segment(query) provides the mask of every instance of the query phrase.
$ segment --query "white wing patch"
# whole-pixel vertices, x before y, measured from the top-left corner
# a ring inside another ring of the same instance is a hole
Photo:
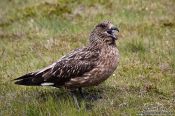
[[[42,86],[50,86],[54,85],[54,83],[44,82],[46,83],[41,83]]]

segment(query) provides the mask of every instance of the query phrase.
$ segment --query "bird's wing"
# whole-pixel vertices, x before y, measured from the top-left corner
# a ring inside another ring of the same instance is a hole
[[[36,72],[27,74],[21,77],[17,78],[18,82],[16,84],[26,85],[27,82],[31,82],[27,85],[34,85],[36,84],[39,85],[43,83],[54,83],[54,84],[59,86],[63,85],[66,81],[68,81],[72,78],[74,78],[83,75],[84,73],[89,71],[93,69],[96,65],[96,61],[98,60],[99,52],[97,51],[92,51],[85,48],[83,49],[78,49],[63,57],[58,61],[47,67]],[[23,84],[24,80],[28,80],[24,82],[26,83],[24,84]]]
[[[84,73],[89,71],[93,69],[94,68],[96,64],[95,61],[97,61],[99,53],[98,52],[94,52],[85,50],[78,50],[74,52],[62,58],[62,59],[55,63],[54,67],[48,72],[50,73],[44,74],[43,75],[45,81],[49,81],[54,82],[56,80],[69,80],[71,78],[75,78],[75,77],[83,75]]]

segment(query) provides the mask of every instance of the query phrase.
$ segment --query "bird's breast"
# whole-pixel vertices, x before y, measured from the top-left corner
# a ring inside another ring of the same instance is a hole
[[[108,78],[113,73],[117,67],[119,60],[119,52],[117,48],[115,47],[107,47],[109,48],[105,48],[101,50],[101,52],[98,63],[97,68],[92,71],[93,77],[93,79],[91,79],[91,83],[95,84],[96,85],[100,84],[102,82]]]
[[[106,71],[112,72],[111,71],[113,72],[117,67],[119,60],[119,52],[117,48],[112,46],[108,46],[110,47],[107,47],[101,50],[101,53],[99,59],[99,63],[98,61],[99,65],[97,65],[101,68],[102,68]]]

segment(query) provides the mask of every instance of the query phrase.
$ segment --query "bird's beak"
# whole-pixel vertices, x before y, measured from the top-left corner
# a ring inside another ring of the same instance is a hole
[[[107,32],[107,33],[111,35],[109,36],[116,40],[117,38],[118,40],[116,33],[116,31],[119,32],[119,29],[115,26],[111,25],[111,26]]]
[[[115,26],[112,26],[111,29],[112,30],[118,31],[119,33],[119,29]]]

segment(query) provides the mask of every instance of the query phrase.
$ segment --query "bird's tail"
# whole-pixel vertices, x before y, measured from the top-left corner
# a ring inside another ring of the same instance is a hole
[[[20,85],[32,86],[36,86],[39,85],[37,86],[41,85],[42,81],[43,83],[43,78],[37,75],[37,76],[36,78],[35,73],[29,73],[27,74],[22,76],[16,79],[14,79],[15,83],[15,84]]]

